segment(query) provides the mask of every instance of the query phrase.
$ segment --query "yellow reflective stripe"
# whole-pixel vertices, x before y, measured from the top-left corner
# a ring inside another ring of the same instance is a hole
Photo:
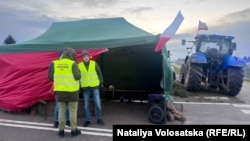
[[[93,79],[91,80],[81,80],[82,83],[89,82],[95,82],[99,80],[97,79]]]
[[[75,86],[79,85],[79,82],[77,81],[75,82],[56,82],[53,84],[60,85],[66,85]]]
[[[92,73],[84,74],[83,73],[80,75],[87,77],[92,76],[96,76],[96,73]]]
[[[56,75],[58,76],[54,76],[54,79],[66,79],[64,78],[70,79],[75,78],[71,75],[67,75],[69,76],[63,75],[64,76],[60,75],[62,76]]]

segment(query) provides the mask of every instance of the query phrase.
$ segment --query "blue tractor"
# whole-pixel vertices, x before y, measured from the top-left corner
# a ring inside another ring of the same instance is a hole
[[[186,90],[191,91],[199,91],[202,86],[205,86],[205,88],[210,88],[218,90],[221,93],[225,94],[229,96],[236,96],[240,91],[242,87],[243,79],[244,75],[243,70],[245,63],[232,54],[236,49],[236,43],[232,41],[234,38],[233,36],[217,35],[213,34],[209,35],[205,34],[199,34],[195,37],[195,41],[190,41],[182,40],[182,45],[185,45],[186,42],[192,42],[194,46],[187,48],[190,49],[187,55],[183,64],[182,64],[179,78],[181,83],[183,84]],[[195,51],[192,50],[195,49]]]

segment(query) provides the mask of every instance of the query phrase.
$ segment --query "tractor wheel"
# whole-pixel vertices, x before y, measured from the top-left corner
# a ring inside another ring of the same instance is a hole
[[[192,64],[188,64],[186,68],[185,78],[184,85],[185,89],[189,91],[198,91],[200,89],[200,85],[202,80],[202,72],[203,70],[202,65],[198,64],[194,64],[190,63]]]
[[[242,68],[236,67],[232,68],[228,68],[225,73],[223,80],[225,85],[226,85],[226,89],[219,90],[229,96],[236,96],[240,91],[242,86],[244,74],[243,76],[243,72],[244,73]]]
[[[185,64],[182,64],[180,71],[179,78],[180,83],[183,84],[184,84],[185,68]]]

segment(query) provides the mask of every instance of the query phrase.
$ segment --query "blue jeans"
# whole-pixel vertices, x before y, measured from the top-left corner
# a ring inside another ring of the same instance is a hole
[[[91,121],[90,103],[91,93],[95,104],[95,115],[97,120],[102,119],[102,113],[101,104],[100,97],[99,88],[94,88],[96,89],[84,89],[83,92],[84,104],[85,116],[85,120],[87,121]]]
[[[54,115],[54,121],[58,122],[59,108],[59,104],[56,100],[55,104]],[[66,114],[66,121],[67,121],[71,120],[69,118],[69,111],[67,107]]]

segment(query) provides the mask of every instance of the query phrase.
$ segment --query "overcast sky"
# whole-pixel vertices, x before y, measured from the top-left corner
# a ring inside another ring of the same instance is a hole
[[[187,52],[184,46],[181,46],[181,39],[193,40],[197,32],[198,24],[199,20],[206,23],[208,27],[208,31],[200,31],[200,33],[207,33],[231,35],[235,37],[235,42],[237,42],[237,50],[234,54],[240,57],[250,56],[250,11],[249,0],[44,0],[40,1],[36,0],[0,0],[0,15],[1,19],[0,26],[0,42],[2,43],[9,34],[13,36],[17,43],[33,39],[46,31],[53,22],[64,21],[77,20],[93,18],[118,17],[124,17],[127,21],[144,30],[153,34],[160,34],[171,24],[180,9],[184,17],[185,18],[174,36],[167,44],[168,49],[171,50],[172,54],[171,59],[175,60],[179,58],[184,58]]]

